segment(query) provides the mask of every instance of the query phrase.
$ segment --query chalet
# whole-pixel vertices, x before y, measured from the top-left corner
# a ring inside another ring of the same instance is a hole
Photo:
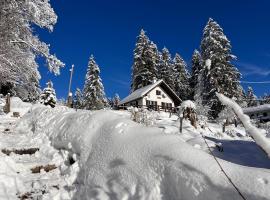
[[[270,104],[263,104],[265,105],[260,105],[252,107],[243,108],[243,112],[247,115],[252,119],[257,119],[263,122],[270,121]]]
[[[120,107],[132,106],[137,107],[141,107],[145,106],[149,108],[149,109],[160,110],[171,110],[180,105],[181,101],[182,101],[177,95],[163,80],[160,80],[150,85],[148,85],[135,91],[125,98],[120,102]]]

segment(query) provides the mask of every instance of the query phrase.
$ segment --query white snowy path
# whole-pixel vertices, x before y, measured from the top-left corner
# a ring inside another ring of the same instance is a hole
[[[8,116],[0,116],[0,200],[27,199],[45,199],[50,200],[71,199],[71,193],[69,190],[68,183],[69,175],[61,173],[59,168],[63,168],[65,160],[64,152],[61,153],[50,145],[50,141],[45,135],[42,137],[33,134],[32,130],[15,129],[15,125],[18,119]],[[2,150],[17,150],[28,149],[31,148],[37,148],[40,150],[31,155],[28,154],[22,155],[11,153],[9,156],[3,153]],[[39,166],[45,166],[49,164],[57,166],[57,168],[49,172],[41,171],[41,173],[32,173],[31,168]]]

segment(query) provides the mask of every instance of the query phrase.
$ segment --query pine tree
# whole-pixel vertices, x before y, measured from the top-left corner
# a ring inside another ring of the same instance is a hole
[[[254,93],[253,88],[249,86],[248,89],[246,97],[247,101],[247,106],[249,107],[256,106],[257,104],[257,98],[255,94]]]
[[[157,75],[157,71],[156,67],[159,59],[158,54],[157,46],[151,41],[149,39],[146,34],[144,30],[141,30],[140,34],[138,37],[136,45],[134,51],[134,60],[132,68],[132,83],[131,90],[132,92],[138,89],[147,85],[151,84],[156,77]]]
[[[230,42],[224,34],[222,28],[214,20],[210,18],[204,30],[203,36],[201,44],[201,53],[203,64],[203,71],[204,89],[203,93],[204,97],[204,101],[211,107],[210,116],[214,118],[218,117],[218,113],[223,109],[222,105],[218,100],[215,93],[218,92],[222,93],[226,96],[236,98],[239,104],[243,99],[243,90],[240,84],[240,79],[241,75],[238,70],[231,62],[232,60],[237,58],[231,54],[231,46]]]
[[[120,98],[118,94],[116,93],[113,99],[113,107],[116,108],[118,107],[120,102]]]
[[[89,110],[92,109],[102,109],[107,105],[107,101],[105,95],[104,89],[101,78],[100,77],[100,71],[99,67],[96,63],[93,55],[91,55],[89,60],[88,67],[85,79],[84,89],[83,92],[84,100],[84,104],[85,108]]]
[[[40,103],[42,103],[42,104],[51,106],[53,108],[55,107],[57,99],[56,100],[56,95],[55,91],[53,87],[53,83],[50,81],[45,85],[47,85],[46,89],[45,87],[41,95],[40,96]]]
[[[194,52],[192,56],[192,70],[190,80],[190,87],[192,91],[191,94],[191,98],[195,100],[195,93],[196,89],[195,89],[197,85],[203,83],[199,83],[199,82],[198,78],[200,73],[202,69],[202,63],[201,56],[198,50],[194,50]]]
[[[173,78],[175,74],[175,69],[171,58],[171,54],[170,54],[168,49],[164,47],[160,56],[160,60],[158,68],[159,75],[158,77],[159,79],[163,79],[165,83],[173,89],[175,88],[175,86]]]
[[[37,99],[40,93],[40,87],[39,85],[40,75],[38,71],[38,65],[36,60],[37,56],[41,56],[45,59],[50,71],[59,74],[59,69],[65,65],[55,56],[50,54],[49,45],[41,41],[36,34],[34,34],[33,27],[35,25],[53,32],[54,25],[57,21],[57,17],[48,0],[26,0],[28,1],[11,0],[7,1],[5,0],[0,2],[0,64],[0,93],[10,93],[18,96],[25,100],[31,101]]]
[[[84,104],[83,95],[80,89],[78,87],[75,92],[75,96],[74,103],[76,109],[80,109],[84,107],[83,104]]]
[[[174,87],[172,88],[176,93],[182,100],[186,100],[189,99],[191,90],[190,89],[189,80],[189,76],[190,76],[187,70],[187,65],[186,63],[180,55],[176,53],[176,54],[173,60],[173,75],[171,78],[174,82]]]
[[[263,99],[263,104],[270,104],[270,95],[269,95],[266,93],[265,93],[262,99]]]

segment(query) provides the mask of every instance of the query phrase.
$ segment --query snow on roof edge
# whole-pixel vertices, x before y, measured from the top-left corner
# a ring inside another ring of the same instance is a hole
[[[151,90],[162,83],[164,83],[171,91],[175,97],[177,97],[180,102],[182,101],[180,97],[178,97],[176,93],[162,80],[162,79],[152,84],[146,86],[135,91],[128,96],[122,100],[121,100],[119,104],[124,104],[135,100],[141,98],[145,95]]]
[[[250,113],[257,112],[266,111],[270,110],[270,104],[265,104],[263,105],[255,106],[251,107],[243,108],[243,112],[246,113]]]
[[[124,104],[131,101],[135,100],[144,96],[144,95],[162,82],[164,81],[162,80],[160,80],[150,85],[148,85],[139,89],[136,90],[132,93],[126,97],[122,100],[121,100],[119,104]]]

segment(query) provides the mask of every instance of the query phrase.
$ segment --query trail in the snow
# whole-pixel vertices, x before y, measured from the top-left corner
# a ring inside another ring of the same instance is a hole
[[[55,199],[71,199],[72,195],[70,187],[67,187],[67,180],[69,175],[63,173],[63,169],[65,166],[65,152],[60,152],[52,147],[49,140],[45,135],[41,138],[34,135],[31,130],[16,130],[15,126],[17,119],[9,116],[1,116],[0,123],[0,200],[11,199],[46,199],[50,200]],[[28,154],[18,155],[20,154],[11,153],[8,155],[2,152],[8,151],[21,150],[28,150],[32,148],[36,148],[39,150],[32,155]],[[32,173],[31,169],[42,166],[46,166],[48,165],[54,166],[57,168],[47,172],[41,169],[40,173]]]

